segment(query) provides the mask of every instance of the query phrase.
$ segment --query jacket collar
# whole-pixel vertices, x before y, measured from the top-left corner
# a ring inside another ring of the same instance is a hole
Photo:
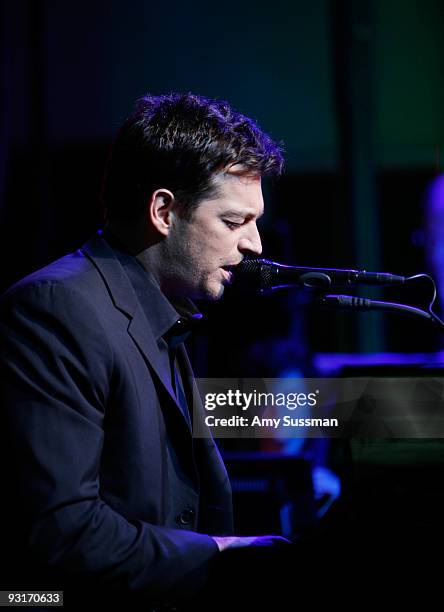
[[[147,319],[129,280],[111,248],[103,238],[100,232],[94,236],[81,248],[81,252],[88,257],[99,273],[107,289],[115,307],[124,313],[129,319],[127,331],[146,361],[154,372],[182,417],[182,421],[191,433],[188,423],[177,401],[169,379],[165,375],[161,364],[158,346]]]
[[[139,303],[130,283],[115,255],[112,249],[102,237],[100,230],[88,241],[83,246],[80,250],[89,258],[98,271],[107,288],[115,307],[123,312],[131,318],[135,316],[139,308]]]

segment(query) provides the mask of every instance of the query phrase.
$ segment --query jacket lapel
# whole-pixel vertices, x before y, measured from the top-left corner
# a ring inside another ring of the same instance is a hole
[[[190,434],[191,430],[176,399],[170,379],[166,377],[160,363],[159,349],[148,322],[130,282],[120,263],[116,258],[112,250],[100,234],[97,234],[81,248],[81,252],[89,258],[99,273],[107,288],[115,307],[126,315],[129,320],[127,331],[148,364],[154,372],[170,399]]]

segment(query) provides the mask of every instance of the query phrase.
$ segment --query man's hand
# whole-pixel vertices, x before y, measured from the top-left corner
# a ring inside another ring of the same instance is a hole
[[[255,536],[241,537],[237,536],[227,537],[218,537],[212,536],[214,540],[217,544],[221,552],[227,549],[233,548],[250,547],[263,547],[280,546],[290,544],[292,542],[283,537],[274,535],[265,535],[263,536]]]

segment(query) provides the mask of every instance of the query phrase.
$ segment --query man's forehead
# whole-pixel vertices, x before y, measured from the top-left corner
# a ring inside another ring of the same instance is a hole
[[[261,176],[242,176],[226,173],[222,176],[219,176],[216,181],[218,194],[215,200],[215,203],[219,211],[223,214],[227,214],[232,213],[241,216],[259,217],[263,215],[264,209],[264,205],[261,187]]]

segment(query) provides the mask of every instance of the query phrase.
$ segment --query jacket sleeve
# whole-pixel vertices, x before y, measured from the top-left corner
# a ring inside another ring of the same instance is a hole
[[[1,407],[4,431],[8,437],[8,456],[15,474],[15,491],[10,498],[20,507],[21,525],[30,553],[47,567],[109,586],[115,585],[136,592],[146,592],[148,596],[159,597],[173,593],[180,597],[182,587],[187,593],[204,583],[208,563],[218,552],[218,547],[210,536],[188,531],[161,527],[138,520],[127,520],[101,499],[99,489],[100,464],[104,435],[105,408],[113,369],[112,351],[102,327],[99,315],[83,296],[57,282],[46,281],[14,289],[2,298],[0,312],[0,345]]]

